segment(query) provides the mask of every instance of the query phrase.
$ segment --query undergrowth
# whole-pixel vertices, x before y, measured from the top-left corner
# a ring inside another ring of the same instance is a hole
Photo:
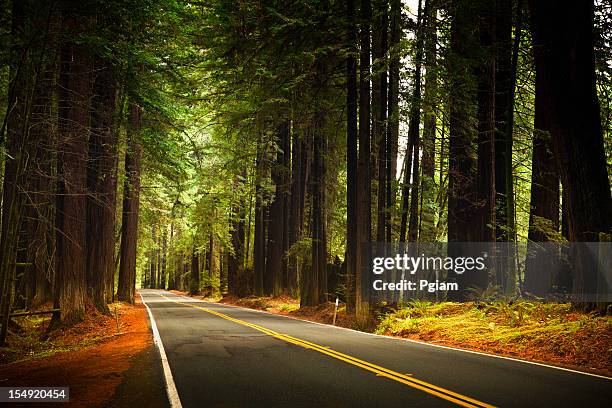
[[[379,317],[380,321],[375,333],[407,337],[429,341],[434,341],[472,348],[483,349],[515,355],[567,359],[578,365],[587,364],[592,367],[608,369],[612,358],[612,318],[573,311],[570,304],[521,301],[512,302],[498,301],[484,303],[478,302],[458,303],[446,302],[436,303],[415,300],[403,305]]]

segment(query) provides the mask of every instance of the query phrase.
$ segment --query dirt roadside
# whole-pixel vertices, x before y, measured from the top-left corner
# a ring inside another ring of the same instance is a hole
[[[148,406],[163,406],[166,399],[161,370],[155,363],[159,359],[153,341],[146,309],[138,296],[134,306],[121,303],[116,316],[106,316],[93,313],[89,310],[87,316],[83,322],[69,329],[53,333],[48,341],[51,355],[47,356],[38,352],[36,356],[0,366],[0,386],[70,386],[70,403],[53,404],[59,406],[82,407],[127,406],[130,402],[125,393],[139,387],[139,383],[154,384],[153,395],[149,392],[148,401],[161,400],[160,404],[144,404]],[[34,404],[34,406],[48,406],[52,404]],[[22,405],[32,407],[32,403]]]

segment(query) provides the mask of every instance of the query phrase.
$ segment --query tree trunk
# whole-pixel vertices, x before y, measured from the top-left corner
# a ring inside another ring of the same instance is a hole
[[[87,155],[90,126],[89,104],[91,92],[91,58],[87,53],[85,46],[76,44],[68,40],[61,47],[60,57],[61,61],[59,84],[59,99],[58,188],[56,225],[59,232],[57,239],[57,251],[58,267],[56,278],[58,305],[61,310],[61,322],[66,325],[81,321],[85,312],[87,252],[86,226],[87,210]],[[65,23],[67,32],[76,35],[75,31],[80,23],[71,19]]]
[[[514,61],[514,51],[518,52],[521,30],[521,1],[517,1],[516,33],[514,47],[512,41],[512,0],[497,0],[495,29],[496,35],[496,54],[495,113],[496,127],[495,150],[495,179],[496,201],[496,241],[515,241],[514,222],[514,207],[512,161],[514,98],[514,90],[516,78],[516,67]]]
[[[271,294],[275,296],[280,296],[283,292],[283,276],[286,274],[282,267],[286,265],[283,261],[283,250],[286,246],[284,242],[285,238],[284,234],[285,226],[285,199],[286,175],[288,170],[285,166],[285,152],[281,149],[286,147],[287,141],[289,138],[289,123],[285,121],[279,127],[278,135],[279,147],[276,153],[276,160],[272,170],[272,181],[275,187],[275,191],[274,198],[270,206],[270,211],[266,265],[266,273],[269,277],[271,281],[271,292],[265,294]]]
[[[255,291],[255,295],[260,296],[264,296],[264,272],[266,268],[266,244],[265,239],[266,235],[265,226],[265,209],[262,184],[265,173],[264,164],[264,149],[260,146],[257,156],[256,167],[256,193],[255,216],[254,239],[254,274],[255,280],[254,285]]]
[[[128,149],[125,160],[126,177],[123,194],[123,209],[122,218],[120,260],[118,291],[118,300],[134,303],[136,272],[137,240],[138,232],[139,210],[140,178],[142,149],[140,141],[141,110],[133,101],[130,105],[130,116],[128,130]]]
[[[302,144],[298,133],[295,124],[292,132],[291,169],[290,203],[289,207],[290,211],[289,220],[288,242],[287,246],[289,250],[300,238],[302,229],[301,219],[301,215],[304,205],[303,198],[301,194],[301,189],[302,175],[305,174],[302,165]],[[298,297],[298,260],[297,256],[293,255],[289,257],[287,267],[287,290],[289,295],[293,297]]]
[[[167,242],[167,229],[165,226],[162,231],[161,262],[161,270],[160,289],[166,289],[167,279],[168,281],[167,274],[167,247],[168,249]]]
[[[149,282],[148,288],[155,288],[156,279],[157,263],[157,252],[156,248],[157,242],[156,230],[156,226],[152,224],[151,231],[151,235],[153,246],[150,250],[149,253],[150,266],[149,271],[150,271],[149,276]]]
[[[413,157],[411,161],[412,165],[411,175],[412,175],[410,194],[410,219],[408,231],[408,242],[416,242],[418,238],[419,191],[420,183],[420,171],[419,167],[420,157],[420,140],[421,104],[421,70],[422,66],[424,37],[425,32],[424,28],[423,17],[422,1],[419,0],[418,7],[418,25],[416,37],[415,73],[411,105],[409,135],[409,142],[412,146],[412,151]],[[407,211],[406,207],[403,211]]]
[[[245,279],[244,260],[245,226],[245,210],[244,201],[241,199],[238,203],[234,204],[231,216],[231,240],[233,252],[229,254],[228,265],[228,292],[232,295],[242,297],[247,295],[247,287]],[[246,169],[241,179],[236,178],[234,184],[235,189],[240,190],[240,185],[245,183]]]
[[[291,163],[291,124],[288,119],[286,122],[286,133],[283,138],[281,148],[283,152],[282,195],[284,214],[282,225],[283,230],[282,260],[281,270],[282,272],[282,293],[289,294],[289,264],[288,253],[290,246],[290,231],[291,209],[291,174],[292,170]]]
[[[345,260],[347,265],[346,280],[346,301],[348,310],[355,310],[355,290],[357,243],[357,218],[356,214],[357,206],[357,143],[358,139],[357,118],[357,64],[356,60],[357,46],[357,36],[355,22],[355,7],[354,0],[347,0],[347,15],[349,27],[347,65],[346,70],[347,80],[347,139],[346,143],[347,165],[347,239]]]
[[[544,77],[543,83],[546,108],[551,116],[551,131],[553,150],[560,174],[564,192],[567,196],[569,229],[572,240],[580,242],[599,241],[601,233],[610,234],[612,227],[612,207],[596,86],[593,41],[593,2],[579,2],[543,0],[536,2],[532,0],[530,5],[536,66],[536,72]],[[573,289],[576,302],[586,309],[596,307],[590,296],[598,292],[596,269],[585,255],[579,253],[575,264]],[[568,24],[557,24],[563,20]]]
[[[451,7],[451,46],[450,55],[447,62],[450,76],[450,125],[449,150],[448,223],[449,257],[465,256],[465,249],[453,243],[478,241],[481,229],[478,222],[474,222],[478,215],[475,209],[477,205],[476,158],[473,146],[477,138],[477,110],[478,90],[476,71],[480,44],[476,36],[479,12],[479,5],[469,0],[455,0]],[[451,300],[464,300],[468,295],[466,289],[470,287],[484,288],[487,284],[486,276],[474,273],[460,275],[456,278],[461,290],[448,295]]]
[[[377,87],[373,87],[373,95],[377,92],[377,97],[373,99],[373,104],[377,105],[373,113],[372,128],[373,136],[377,144],[378,154],[378,178],[377,201],[377,225],[376,240],[384,243],[386,234],[387,215],[388,211],[387,206],[387,168],[388,164],[387,159],[387,132],[386,130],[387,120],[388,81],[387,76],[387,63],[386,58],[388,50],[388,15],[387,11],[388,5],[386,0],[378,0],[376,6],[377,11],[376,26],[374,40],[376,53],[373,53],[373,58],[380,61],[375,71],[380,72],[375,76]]]
[[[106,292],[110,275],[114,275],[115,269],[115,225],[117,178],[117,136],[113,122],[116,104],[116,91],[115,81],[108,65],[97,57],[96,61],[91,121],[92,130],[89,142],[89,159],[87,171],[88,190],[87,205],[87,279],[89,295],[97,309],[104,314],[108,313]]]
[[[481,3],[479,16],[480,56],[478,64],[478,132],[477,141],[478,145],[477,152],[478,156],[477,167],[477,210],[479,214],[478,227],[478,242],[492,242],[496,241],[495,230],[495,149],[495,70],[495,56],[493,39],[495,34],[494,18],[494,9],[490,2],[485,1]]]
[[[316,205],[313,205],[313,214],[312,223],[316,230],[316,234],[313,234],[312,262],[313,268],[313,275],[317,274],[317,291],[316,304],[325,303],[328,298],[327,275],[327,236],[326,215],[327,211],[326,194],[326,168],[327,142],[325,133],[325,118],[323,112],[317,112],[315,120],[315,126],[313,164],[313,183],[314,190],[312,196],[313,204],[316,200]]]
[[[325,214],[325,170],[324,166],[325,144],[323,129],[323,121],[322,112],[315,113],[314,125],[312,171],[312,177],[309,183],[310,191],[310,235],[312,242],[310,270],[305,270],[302,277],[301,306],[315,306],[325,301],[327,293],[326,280],[326,260],[327,256],[326,245]]]
[[[396,181],[399,131],[399,94],[400,72],[400,41],[402,36],[401,17],[401,0],[390,0],[390,13],[391,17],[390,32],[389,80],[388,112],[387,147],[386,155],[387,167],[386,179],[387,183],[386,199],[387,203],[386,241],[391,242],[394,223],[394,217],[396,208],[397,186],[397,179]]]
[[[370,322],[369,274],[363,274],[368,258],[366,254],[371,238],[371,183],[370,142],[370,35],[371,6],[370,0],[361,0],[360,52],[359,105],[359,149],[357,171],[357,178],[359,182],[357,186],[356,231],[357,250],[355,261],[356,316],[357,323],[361,326],[368,326]]]
[[[512,39],[512,0],[498,0],[496,8],[496,87],[495,100],[496,130],[495,149],[496,229],[496,240],[503,242],[516,242],[513,160],[512,159],[513,146],[514,106],[517,66],[519,49],[522,33],[522,18],[523,0],[517,1],[515,25],[514,43]],[[507,260],[500,259],[496,264],[497,270],[497,284],[503,286],[506,294],[514,294],[517,281],[516,259],[510,251],[506,251]]]
[[[437,60],[436,50],[437,34],[437,0],[426,0],[425,5],[423,34],[424,40],[425,66],[426,70],[423,103],[423,148],[421,190],[421,216],[419,232],[421,242],[428,243],[434,242],[436,238],[434,222],[436,206],[435,173],[436,105],[438,89]]]
[[[199,270],[200,272],[199,263],[199,255],[196,248],[194,243],[194,247],[192,251],[191,267],[190,272],[189,287],[189,291],[191,295],[199,294],[200,290],[200,281]]]

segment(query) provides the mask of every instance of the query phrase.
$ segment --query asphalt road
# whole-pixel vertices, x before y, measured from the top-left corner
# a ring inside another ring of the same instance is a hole
[[[609,407],[612,400],[612,380],[549,367],[356,332],[255,311],[196,300],[157,290],[140,290],[141,295],[152,313],[167,357],[172,379],[183,407],[431,407],[457,406],[478,407],[494,406],[507,407]]]

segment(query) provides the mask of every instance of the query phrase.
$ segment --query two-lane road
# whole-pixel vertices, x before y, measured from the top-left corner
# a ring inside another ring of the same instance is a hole
[[[610,406],[612,399],[612,380],[605,378],[502,358],[361,333],[250,310],[196,300],[157,290],[141,290],[140,294],[151,312],[167,357],[171,395],[174,387],[183,407],[428,407],[455,406],[478,407],[496,406],[563,407]]]

